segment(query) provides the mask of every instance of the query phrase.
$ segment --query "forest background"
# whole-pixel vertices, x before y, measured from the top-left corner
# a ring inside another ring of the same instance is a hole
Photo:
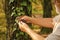
[[[12,26],[14,24],[14,26],[15,26],[15,19],[14,18],[16,18],[17,16],[21,16],[21,15],[27,15],[32,17],[35,17],[35,18],[46,17],[48,18],[48,17],[53,17],[58,14],[56,14],[55,8],[52,0],[29,0],[29,1],[28,0],[23,0],[23,2],[18,0],[18,1],[16,0],[14,1],[14,0],[10,0],[8,1],[8,0],[0,0],[0,40],[7,40],[7,39],[10,40],[12,34],[10,34],[12,32],[13,33],[16,30],[16,27],[14,27]],[[33,24],[29,26],[33,26],[31,27],[35,32],[37,32],[38,34],[41,34],[42,36],[46,37],[47,35],[51,33],[52,29],[47,29],[47,28],[39,28],[39,27],[37,27],[38,25],[34,25]],[[21,33],[16,34],[15,36],[17,35],[20,34],[20,35],[23,35],[25,33],[21,32]],[[23,7],[24,7],[29,10],[27,12],[25,10],[23,10]],[[9,7],[12,7],[12,8],[15,7],[15,9],[12,11],[12,9],[10,9]],[[28,40],[28,38],[24,38],[24,39],[20,38],[21,40],[24,40],[25,39],[25,40],[27,39]],[[16,37],[17,39],[16,40],[20,39],[18,37]],[[15,5],[12,7],[11,4]],[[28,1],[28,3],[30,3],[30,4],[27,4],[27,1]],[[17,15],[15,11],[17,11]],[[22,12],[20,10],[23,10]],[[22,8],[21,5],[23,6]],[[15,4],[17,4],[16,6]],[[10,6],[8,7],[8,5]],[[16,3],[14,4],[14,3]],[[13,17],[11,18],[11,17]],[[43,29],[45,29],[43,30]],[[25,36],[27,36],[25,35]],[[21,2],[21,3],[20,2]],[[27,6],[26,5],[27,5]],[[26,8],[27,7],[27,8]],[[9,14],[8,14],[9,13]],[[27,13],[27,14],[26,13]],[[13,19],[12,18],[13,18]],[[12,20],[11,19],[12,19]],[[13,21],[14,21],[14,22]],[[13,22],[13,23],[12,23]],[[49,30],[49,31],[48,31]],[[21,36],[22,37],[22,36]]]

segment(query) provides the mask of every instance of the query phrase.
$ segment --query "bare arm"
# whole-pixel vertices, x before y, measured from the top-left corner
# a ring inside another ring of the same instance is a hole
[[[45,38],[38,34],[33,31],[34,30],[29,29],[25,32],[30,35],[33,40],[44,40]]]
[[[34,40],[45,40],[43,39],[45,38],[40,35],[36,33],[32,30],[30,29],[28,25],[23,22],[19,22],[18,25],[19,23],[19,29],[21,29],[21,31],[25,32],[30,35],[30,37]]]
[[[41,26],[49,28],[53,28],[55,26],[51,23],[53,22],[52,19],[54,18],[30,18],[31,23]]]
[[[52,19],[54,18],[34,18],[27,16],[25,16],[20,19],[24,19],[26,22],[38,25],[43,27],[52,28],[55,26],[52,24],[53,20]]]

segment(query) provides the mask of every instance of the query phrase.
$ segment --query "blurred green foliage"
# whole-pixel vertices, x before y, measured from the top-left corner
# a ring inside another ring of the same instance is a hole
[[[9,5],[10,6],[9,9],[11,13],[10,13],[11,15],[10,16],[14,19],[15,22],[15,19],[17,16],[22,16],[22,15],[31,15],[31,14],[43,14],[43,7],[41,3],[41,0],[11,0],[9,1]],[[2,9],[3,8],[2,6],[3,6],[3,3],[1,3],[1,0],[0,0],[0,5],[1,7],[0,7],[0,38],[1,40],[5,40],[6,39],[6,31],[7,29],[6,29],[6,26],[7,24],[6,24],[6,18],[5,18],[5,15],[4,12],[2,12],[4,9]],[[12,34],[16,38],[16,40],[19,40],[20,39],[20,40],[28,40],[30,38],[29,35],[28,35],[20,31],[18,28],[16,27],[17,25],[15,25],[16,22],[14,23],[13,31],[15,34],[14,35]],[[53,4],[52,16],[54,17],[56,15],[55,9]],[[39,29],[35,27],[34,29]],[[31,2],[31,4],[29,4]],[[18,30],[16,30],[17,28]],[[26,9],[28,9],[26,10]],[[29,11],[27,12],[27,11]],[[3,37],[5,37],[3,38]],[[29,1],[29,2],[28,2]],[[46,30],[47,31],[47,30]],[[15,35],[15,36],[14,35]],[[12,40],[13,40],[13,39]]]
[[[10,15],[12,18],[14,22],[15,20],[15,18],[19,16],[25,16],[23,15],[31,16],[31,11],[32,13],[31,9],[32,11],[32,6],[30,1],[28,0],[15,0],[12,2],[11,0],[10,3],[9,7],[11,15]],[[18,29],[20,28],[18,28],[16,22],[13,24],[16,24],[16,25],[14,25],[13,29],[14,27],[13,31],[14,30],[11,36],[10,40],[29,40],[27,39],[31,40],[31,38],[29,37],[30,36],[20,30]],[[9,30],[8,29],[8,31],[9,31]]]

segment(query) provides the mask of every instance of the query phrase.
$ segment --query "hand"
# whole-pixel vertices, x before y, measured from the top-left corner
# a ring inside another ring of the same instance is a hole
[[[20,29],[22,30],[20,31],[27,32],[28,29],[29,31],[29,26],[25,23],[21,21],[22,22],[17,23],[19,24],[19,29]]]
[[[21,16],[19,17],[16,18],[20,21],[23,20],[27,21],[25,22],[27,23],[31,23],[31,19],[30,21],[31,18],[27,16]]]

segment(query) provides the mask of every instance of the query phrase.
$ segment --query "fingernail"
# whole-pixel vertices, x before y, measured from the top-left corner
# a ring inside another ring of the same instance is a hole
[[[21,21],[20,23],[22,24],[24,22]]]
[[[24,22],[21,21],[20,23],[22,24]]]

